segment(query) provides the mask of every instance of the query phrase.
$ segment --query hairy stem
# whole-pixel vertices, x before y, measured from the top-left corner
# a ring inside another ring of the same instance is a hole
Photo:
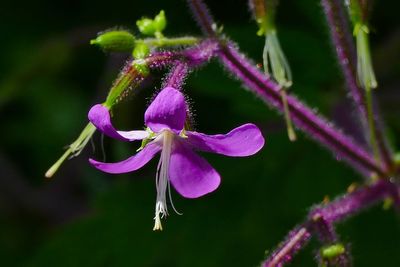
[[[189,7],[191,10],[198,24],[205,35],[209,37],[216,37],[216,33],[215,30],[216,24],[214,20],[207,7],[202,0],[187,0]]]
[[[364,90],[357,83],[356,65],[357,60],[356,51],[348,20],[347,13],[343,5],[343,1],[339,0],[321,0],[321,2],[327,22],[329,27],[331,40],[335,49],[339,64],[343,73],[344,78],[353,100],[358,110],[363,123],[364,128],[370,128],[370,143],[373,150],[376,151],[375,154],[380,154],[383,162],[387,169],[393,169],[394,165],[391,152],[382,130],[382,123],[377,119],[380,117],[376,109],[369,108],[366,99]],[[371,98],[370,102],[372,103],[373,99]],[[370,109],[375,112],[369,112]]]
[[[310,135],[313,138],[324,145],[337,154],[337,156],[342,157],[347,160],[350,165],[364,175],[368,175],[375,173],[383,177],[386,175],[385,170],[374,161],[373,157],[358,144],[335,128],[331,123],[329,123],[293,96],[288,94],[287,99],[288,104],[294,124]],[[282,112],[284,109],[280,94],[280,86],[268,78],[255,67],[242,55],[237,50],[233,45],[228,43],[221,48],[221,60],[228,70],[233,73],[236,77],[242,81],[244,85],[257,95],[268,104]]]
[[[162,88],[168,87],[172,87],[176,89],[181,90],[185,79],[186,79],[187,75],[189,72],[189,68],[186,62],[178,62],[171,70],[166,78],[164,83],[163,84]]]
[[[310,227],[313,232],[313,234],[317,236],[322,245],[322,247],[317,256],[320,262],[320,266],[325,266],[346,267],[351,266],[351,262],[349,252],[339,241],[333,223],[327,221],[316,209],[312,214],[309,219],[312,223]],[[337,253],[333,253],[335,248]]]
[[[316,140],[323,144],[336,153],[347,160],[352,167],[359,171],[364,175],[371,175],[373,172],[383,177],[387,175],[385,169],[376,163],[373,157],[358,144],[345,135],[328,123],[300,101],[293,96],[287,95],[288,106],[291,112],[294,124],[303,130]],[[282,112],[284,108],[279,91],[280,86],[268,78],[262,73],[231,44],[225,40],[219,40],[221,47],[220,58],[225,67],[244,83],[243,84],[267,103]],[[200,0],[188,0],[189,5],[194,13],[198,23],[206,34],[215,37],[214,32],[206,31],[215,24],[204,3]]]
[[[146,75],[146,74],[139,70],[137,66],[139,64],[150,70],[160,69],[173,64],[178,64],[175,69],[176,71],[180,70],[181,75],[175,75],[170,82],[175,86],[179,86],[179,83],[183,82],[185,75],[181,74],[189,70],[189,66],[192,68],[196,67],[210,60],[218,52],[218,46],[215,42],[207,40],[194,47],[178,52],[157,52],[144,59],[128,61],[111,88],[104,104],[109,109],[128,93],[128,88],[139,85]],[[77,139],[73,142],[63,154],[49,169],[44,176],[48,178],[52,177],[66,159],[79,155],[95,132],[95,127],[89,122]]]
[[[262,264],[263,267],[280,267],[284,264],[290,262],[295,254],[303,247],[307,244],[311,236],[311,232],[307,228],[306,226],[302,225],[297,227],[289,233],[285,240],[281,244]]]
[[[326,205],[315,208],[310,214],[305,223],[301,226],[290,232],[285,241],[263,262],[262,266],[267,267],[282,266],[290,261],[295,253],[307,244],[307,241],[315,230],[319,228],[318,233],[321,239],[325,241],[334,241],[336,236],[329,227],[336,223],[344,220],[358,213],[362,210],[385,199],[391,197],[398,200],[399,194],[397,186],[389,180],[380,179],[375,183],[369,186],[366,186],[343,196]],[[321,231],[321,219],[322,217],[324,226]],[[290,246],[297,249],[289,249]]]

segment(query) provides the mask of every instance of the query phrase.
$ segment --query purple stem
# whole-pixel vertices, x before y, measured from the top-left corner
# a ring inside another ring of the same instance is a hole
[[[346,12],[343,7],[342,0],[320,0],[329,26],[330,36],[342,71],[348,88],[357,107],[364,119],[366,118],[367,112],[363,89],[357,85],[355,63],[356,65],[356,52],[351,32],[350,31],[350,26],[348,21]]]
[[[288,95],[287,99],[292,118],[295,125],[302,129],[312,137],[336,153],[338,158],[343,158],[347,160],[349,164],[364,175],[369,175],[372,171],[381,176],[385,176],[385,171],[379,166],[376,163],[369,153],[347,136],[342,133],[332,125],[313,111],[292,95]],[[283,104],[281,100],[279,85],[269,79],[262,73],[242,55],[241,55],[233,45],[229,43],[221,48],[220,59],[227,69],[231,72],[243,82],[245,86],[255,93],[269,105],[276,108],[283,113]]]
[[[305,224],[295,228],[281,244],[261,266],[280,267],[291,260],[296,253],[310,240],[312,230],[317,231],[322,241],[332,242],[337,240],[333,224],[357,213],[363,209],[387,197],[393,197],[396,207],[400,207],[399,187],[387,179],[379,179],[375,184],[359,189],[340,198],[323,207],[319,207],[310,213],[310,217]],[[295,123],[315,139],[347,159],[350,165],[363,173],[367,171],[376,173],[382,177],[387,178],[386,170],[376,164],[371,155],[334,127],[316,114],[293,96],[288,96],[288,104]],[[219,40],[221,46],[220,57],[225,66],[253,92],[260,96],[265,102],[281,111],[283,110],[283,105],[280,100],[279,86],[272,81],[268,79],[243,56],[237,50],[233,45],[223,40]],[[204,33],[211,37],[217,37],[212,28],[215,24],[204,3],[200,0],[188,0],[189,5]],[[342,267],[350,263],[347,258],[343,258]],[[317,217],[323,218],[323,221],[314,219]]]
[[[166,77],[162,87],[173,87],[179,90],[181,90],[187,76],[192,69],[198,67],[203,64],[209,61],[218,54],[219,50],[219,46],[218,42],[211,40],[206,40],[195,46],[182,51],[180,59],[173,62],[175,63]]]
[[[302,225],[297,227],[288,234],[286,238],[276,250],[271,254],[267,260],[262,263],[262,267],[280,267],[287,263],[291,261],[294,256],[301,248],[307,244],[311,236],[311,234],[307,227]]]
[[[337,234],[336,233],[335,228],[332,222],[328,222],[322,215],[319,209],[315,209],[309,219],[310,223],[311,221],[310,227],[319,239],[323,246],[328,246],[333,245],[339,243]],[[320,261],[326,265],[323,266],[329,266],[346,267],[351,266],[350,254],[347,247],[345,252],[337,256],[332,259],[323,259],[320,254],[316,256]]]
[[[207,7],[202,0],[187,0],[188,4],[197,22],[201,29],[204,34],[210,37],[216,37],[216,33],[213,27],[216,25],[212,16]]]
[[[338,239],[333,224],[329,222],[324,218],[319,209],[315,209],[311,215],[309,219],[313,221],[313,229],[322,243],[325,244],[331,244],[336,243]]]
[[[385,176],[385,170],[380,166],[378,166],[372,156],[359,145],[335,128],[324,119],[315,114],[313,111],[293,96],[288,95],[287,99],[293,122],[300,128],[309,134],[316,140],[320,142],[339,155],[336,156],[345,158],[349,163],[353,167],[359,171],[364,175],[368,175],[372,172],[376,173],[380,176]],[[283,106],[279,90],[279,85],[269,79],[255,67],[250,61],[240,54],[234,46],[224,40],[219,40],[220,44],[220,59],[227,69],[243,82],[245,86],[255,93],[267,103],[282,112]],[[215,37],[215,32],[211,32],[207,30],[215,24],[204,3],[200,0],[188,0],[189,5],[204,33],[211,36]]]
[[[390,181],[385,179],[381,179],[371,186],[360,189],[346,196],[339,198],[328,205],[322,208],[319,212],[327,222],[333,223],[334,222],[341,221],[352,215],[373,204],[387,197],[391,197],[398,198],[398,193],[396,185]]]
[[[398,190],[397,185],[386,179],[381,179],[372,185],[361,188],[353,192],[343,196],[326,205],[315,208],[310,214],[307,221],[300,227],[296,227],[295,230],[291,231],[286,239],[271,255],[267,260],[263,262],[262,266],[267,267],[272,267],[283,266],[284,263],[288,263],[295,253],[305,245],[307,240],[311,237],[311,233],[318,229],[318,234],[323,241],[336,240],[336,235],[333,231],[333,224],[341,221],[360,212],[362,210],[388,197],[398,199]],[[321,221],[315,218],[323,218],[322,224],[326,224],[321,228]]]
[[[321,2],[329,27],[331,39],[342,71],[345,79],[346,84],[351,94],[352,98],[358,109],[361,116],[363,127],[367,128],[367,119],[368,115],[364,90],[357,84],[356,65],[356,51],[349,24],[347,13],[343,5],[343,0],[321,0]],[[375,134],[378,147],[386,168],[393,169],[394,166],[390,149],[382,131],[382,122],[380,122],[377,107],[373,110],[375,114],[374,118],[376,126],[375,129]]]
[[[168,66],[174,66],[171,76],[168,80],[169,83],[179,89],[184,81],[186,74],[190,69],[198,67],[207,62],[217,54],[219,48],[217,42],[209,40],[205,40],[196,46],[188,48],[179,52],[169,52],[171,51],[156,52],[143,59],[150,70],[162,69]],[[130,88],[138,85],[144,80],[145,76],[144,74],[138,71],[134,65],[132,65],[132,61],[128,61],[118,77],[114,83],[113,88],[120,88],[119,84],[128,83],[122,87],[125,89],[118,95],[117,101],[118,101],[126,97],[129,93]],[[126,77],[130,78],[127,83]],[[113,93],[111,90],[110,95]]]
[[[188,73],[189,73],[189,68],[187,63],[183,61],[179,62],[171,69],[162,86],[162,88],[168,87],[172,87],[176,89],[181,90]]]

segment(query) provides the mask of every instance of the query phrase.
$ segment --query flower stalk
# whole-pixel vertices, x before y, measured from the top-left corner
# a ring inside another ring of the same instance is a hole
[[[363,147],[334,127],[333,124],[328,122],[313,111],[292,95],[287,95],[288,106],[289,106],[294,123],[313,138],[322,144],[326,146],[340,157],[346,159],[349,164],[363,175],[369,177],[373,172],[380,176],[385,177],[385,170],[379,165],[375,161]],[[229,72],[232,72],[236,77],[242,81],[246,88],[253,92],[269,105],[283,112],[283,105],[281,101],[280,90],[280,86],[266,77],[241,54],[238,51],[232,43],[227,43],[221,50],[221,60]]]
[[[292,84],[292,76],[290,66],[282,49],[277,35],[277,31],[275,23],[275,19],[276,9],[278,2],[277,0],[250,0],[249,4],[259,28],[257,35],[261,36],[265,36],[265,43],[263,51],[263,60],[264,72],[268,77],[272,77],[281,87],[281,97],[284,108],[283,110],[288,136],[290,141],[294,141],[297,139],[291,119],[289,105],[288,107],[287,100],[286,91]]]
[[[397,185],[386,179],[380,179],[371,185],[360,188],[337,199],[327,204],[316,208],[311,211],[305,223],[291,231],[286,239],[262,264],[263,267],[272,267],[283,266],[283,264],[290,262],[296,252],[306,245],[311,236],[315,233],[324,241],[334,241],[336,237],[331,227],[336,223],[340,222],[358,213],[372,205],[389,198],[393,198],[395,202],[399,203],[399,194]],[[344,253],[340,253],[336,256],[345,255]],[[290,248],[297,248],[295,249],[288,249]],[[321,223],[323,226],[321,229]]]
[[[378,110],[373,108],[373,100],[372,93],[368,96],[367,92],[361,87],[358,81],[357,70],[357,54],[352,35],[347,14],[343,1],[339,0],[320,0],[329,28],[330,35],[346,84],[352,98],[358,110],[362,124],[367,130],[367,134],[366,138],[370,141],[371,146],[374,151],[375,158],[380,158],[386,169],[393,171],[394,166],[392,154],[387,141],[382,131],[382,126],[379,120]],[[379,151],[380,157],[377,157],[377,151]],[[371,105],[366,103],[371,101]]]
[[[125,66],[111,88],[105,101],[103,104],[109,110],[129,93],[129,88],[134,88],[138,86],[149,73],[149,70],[161,69],[180,61],[184,62],[192,67],[197,67],[205,62],[209,61],[216,53],[218,49],[216,42],[210,41],[204,41],[198,45],[179,52],[156,52],[143,59],[139,59],[127,62]],[[87,144],[93,135],[96,129],[91,123],[88,123],[77,139],[73,142],[63,154],[45,173],[45,177],[51,178],[59,168],[65,160],[78,156]],[[185,75],[181,75],[182,82]],[[179,80],[178,76],[175,77],[177,82]]]
[[[376,137],[380,151],[386,163],[385,167],[381,166],[370,154],[322,118],[310,110],[293,96],[288,95],[288,105],[291,109],[295,124],[331,150],[347,159],[351,166],[358,170],[363,174],[388,179],[375,179],[373,184],[354,190],[332,202],[313,210],[305,223],[295,228],[281,244],[262,265],[267,266],[281,266],[291,261],[296,252],[304,246],[310,238],[314,230],[320,235],[320,240],[331,243],[321,249],[322,265],[337,263],[347,267],[350,262],[347,249],[343,244],[336,242],[337,238],[333,228],[333,224],[341,221],[382,200],[391,199],[397,208],[400,207],[399,187],[388,178],[391,172],[388,167],[391,160],[390,153],[385,146],[383,135],[378,128]],[[242,55],[233,44],[225,39],[220,39],[220,58],[225,67],[250,90],[255,93],[267,103],[281,111],[285,108],[279,100],[279,85],[262,75],[253,64]],[[351,39],[346,35],[342,35],[342,28],[333,24],[338,21],[330,3],[339,3],[339,0],[323,1],[325,13],[331,26],[332,39],[340,44],[337,48],[339,59],[347,81],[356,102],[363,115],[367,117],[367,110],[363,92],[359,88],[355,78],[353,64]],[[207,36],[216,37],[214,33],[208,30],[215,24],[204,3],[200,0],[188,0],[198,22],[203,31]],[[340,25],[344,23],[343,16],[339,16]],[[322,220],[316,220],[316,210]],[[325,227],[319,228],[314,224],[321,224]],[[341,49],[347,45],[347,50]]]
[[[135,64],[137,61],[128,61],[119,76],[112,86],[104,103],[104,105],[107,109],[111,109],[124,95],[124,92],[131,86],[137,86],[143,80],[145,76],[143,72],[138,70]],[[96,130],[93,124],[89,122],[74,142],[69,145],[67,150],[63,154],[45,173],[45,178],[51,178],[56,172],[65,160],[78,156],[92,137]],[[151,68],[161,68],[174,60],[175,55],[169,52],[163,52],[161,53],[157,53],[143,60],[138,61],[143,65]]]
[[[367,15],[367,7],[365,2],[362,3],[358,0],[348,0],[346,3],[351,20],[353,24],[353,34],[356,40],[357,56],[357,81],[360,87],[365,88],[366,108],[366,114],[368,123],[370,144],[372,148],[375,159],[378,163],[381,161],[381,156],[379,146],[379,142],[377,139],[377,126],[375,122],[373,102],[372,93],[372,89],[377,88],[377,83],[372,64],[369,41],[368,35],[369,33],[369,29],[367,23],[368,20]],[[393,165],[391,160],[389,167]]]

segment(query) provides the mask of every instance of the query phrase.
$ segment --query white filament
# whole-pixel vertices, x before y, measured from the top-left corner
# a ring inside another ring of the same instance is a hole
[[[162,230],[161,218],[163,218],[168,215],[168,212],[166,200],[166,195],[167,187],[169,187],[169,179],[168,179],[170,159],[172,145],[174,136],[172,132],[166,130],[161,133],[159,137],[161,140],[163,146],[160,159],[157,170],[156,179],[156,183],[157,197],[155,211],[155,216],[154,218],[155,222],[153,230]]]

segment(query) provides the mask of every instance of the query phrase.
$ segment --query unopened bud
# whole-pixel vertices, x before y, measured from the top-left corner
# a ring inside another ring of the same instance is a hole
[[[158,15],[156,15],[154,19],[154,23],[156,30],[156,31],[161,32],[164,30],[167,24],[166,15],[165,17],[165,12],[162,10],[161,10]]]
[[[119,30],[115,31],[109,31],[99,34],[97,38],[93,40],[90,41],[90,44],[94,44],[99,46],[103,49],[108,51],[123,52],[130,52],[134,48],[135,42],[135,38],[130,32],[122,30]]]
[[[167,23],[165,15],[165,13],[162,9],[159,14],[154,17],[154,19],[147,18],[145,17],[137,21],[136,24],[140,32],[145,35],[153,35],[160,34],[165,28]]]

